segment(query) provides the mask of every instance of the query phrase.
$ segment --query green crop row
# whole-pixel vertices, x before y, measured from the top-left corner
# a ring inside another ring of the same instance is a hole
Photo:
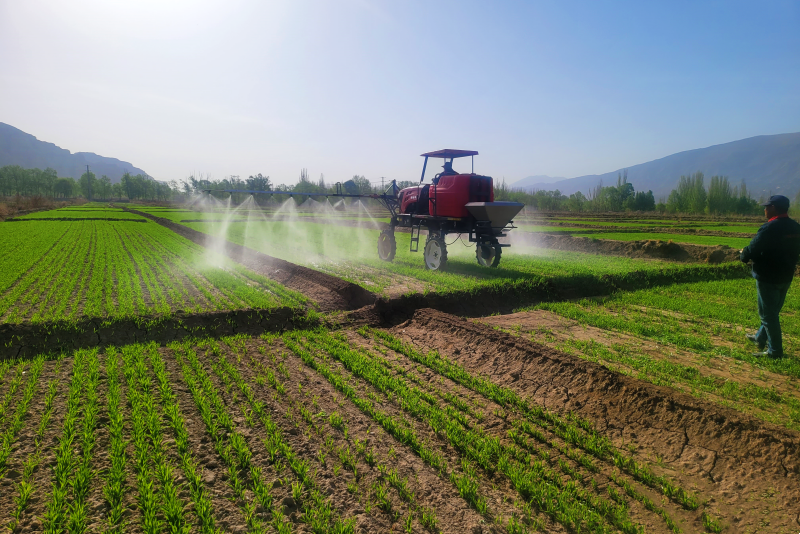
[[[37,323],[56,321],[75,321],[82,317],[128,318],[146,314],[166,315],[180,309],[197,311],[254,308],[266,309],[284,305],[297,306],[307,303],[305,298],[275,282],[248,270],[224,258],[211,255],[203,248],[155,224],[130,226],[123,223],[99,221],[81,221],[66,223],[36,223],[36,227],[0,225],[0,246],[5,243],[12,251],[0,257],[0,322],[11,323],[26,321]]]
[[[800,428],[800,397],[790,383],[800,377],[800,360],[793,357],[778,359],[753,356],[754,346],[745,340],[744,333],[755,331],[759,323],[754,283],[752,278],[672,285],[571,302],[541,303],[529,309],[547,310],[578,323],[612,333],[621,333],[634,337],[629,341],[620,338],[608,345],[593,340],[561,339],[555,344],[561,349],[615,368],[619,365],[639,378],[699,395],[712,394],[721,403],[741,410],[752,411],[759,417],[793,428]],[[796,311],[800,306],[800,282],[795,282],[789,292],[781,319],[785,353],[792,355],[800,348],[800,320]],[[765,378],[766,371],[787,377],[789,387],[778,390],[773,384],[754,383],[753,377]],[[662,355],[642,352],[638,339],[648,340],[661,349]],[[534,331],[536,341],[555,342],[546,331],[543,339]],[[677,351],[685,355],[680,362],[670,360]],[[725,369],[724,377],[714,369]]]
[[[496,385],[487,379],[470,373],[460,365],[434,351],[424,354],[384,331],[365,329],[363,334],[376,336],[388,347],[416,362],[421,364],[496,403],[505,408],[510,408],[530,422],[550,431],[566,442],[601,460],[607,461],[626,472],[642,483],[659,490],[667,497],[682,505],[686,509],[692,510],[698,507],[697,498],[663,477],[656,476],[647,466],[639,464],[613,447],[610,442],[595,431],[588,422],[575,417],[563,418],[522,398],[512,390]],[[584,464],[590,461],[579,457],[579,463]]]
[[[422,392],[359,350],[353,350],[347,344],[323,332],[290,335],[283,339],[293,352],[328,379],[360,408],[383,425],[381,417],[374,417],[375,411],[370,401],[359,397],[334,372],[326,370],[323,354],[340,362],[356,377],[365,380],[380,391],[397,396],[400,407],[411,415],[426,423],[433,431],[445,439],[468,460],[475,463],[488,473],[499,471],[508,476],[522,496],[550,515],[553,519],[572,528],[587,528],[593,531],[604,531],[603,525],[608,522],[627,532],[639,531],[626,517],[623,510],[594,496],[576,481],[563,485],[560,477],[547,467],[527,456],[525,451],[513,445],[504,445],[495,438],[488,437],[479,427],[473,427],[453,415],[454,411],[439,406]],[[690,509],[697,508],[696,499],[661,476],[657,478],[645,467],[634,462],[613,450],[606,449],[604,457],[632,475],[636,479],[664,492],[665,496],[683,504]],[[448,476],[464,498],[482,514],[491,515],[488,503],[476,490],[477,484],[468,467],[465,471],[464,463],[460,474],[454,471]],[[562,422],[562,429],[556,434],[572,443],[582,442],[579,435],[584,435],[567,422]],[[412,430],[406,425],[398,425],[403,429],[399,439],[415,451],[416,440]],[[507,402],[516,397],[500,387],[500,396],[494,395],[494,399]],[[663,516],[672,529],[674,523],[662,509],[653,509]],[[594,512],[588,513],[584,507],[574,508],[572,503],[581,503]],[[448,469],[447,464],[436,466],[445,473]],[[582,459],[580,454],[571,454],[572,458]],[[528,413],[535,412],[528,406]],[[556,417],[550,414],[550,421]]]

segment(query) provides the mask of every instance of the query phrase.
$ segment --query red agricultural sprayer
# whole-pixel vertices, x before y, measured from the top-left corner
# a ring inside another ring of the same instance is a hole
[[[511,246],[499,242],[505,231],[514,228],[512,219],[525,205],[515,202],[494,202],[493,178],[474,173],[474,156],[479,155],[477,151],[447,149],[422,154],[425,159],[419,185],[399,190],[394,179],[384,194],[366,194],[348,193],[342,183],[336,183],[336,193],[305,193],[282,191],[222,190],[205,189],[205,193],[218,192],[341,198],[369,198],[380,201],[390,213],[391,221],[388,228],[381,231],[378,240],[378,256],[385,261],[392,261],[396,253],[396,243],[395,232],[397,228],[410,228],[410,252],[417,252],[423,228],[428,232],[423,251],[425,265],[428,270],[444,270],[447,263],[446,234],[468,235],[470,242],[476,243],[476,255],[478,264],[494,268],[499,264],[502,248]],[[444,159],[443,172],[435,175],[431,184],[423,184],[429,157]],[[453,170],[453,160],[465,157],[472,157],[472,173],[461,173]]]

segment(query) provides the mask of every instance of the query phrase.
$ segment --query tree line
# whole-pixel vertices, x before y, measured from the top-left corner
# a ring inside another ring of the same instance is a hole
[[[760,215],[764,212],[761,203],[765,200],[763,196],[757,200],[753,198],[743,179],[739,186],[732,186],[726,176],[712,176],[707,186],[702,172],[681,176],[676,187],[667,198],[656,202],[651,191],[643,192],[635,190],[633,185],[627,181],[627,172],[619,174],[616,185],[604,187],[601,182],[586,195],[579,192],[566,196],[558,190],[551,191],[539,190],[531,192],[509,188],[504,182],[495,185],[495,200],[522,202],[531,208],[548,211],[589,212],[615,212],[636,211],[675,214],[738,215]],[[800,214],[800,190],[792,203],[792,213]]]
[[[579,191],[568,196],[563,194],[558,190],[551,191],[539,190],[531,192],[509,188],[503,180],[500,184],[495,183],[495,201],[514,201],[523,203],[528,207],[544,211],[596,212],[655,211],[659,208],[652,192],[635,191],[633,184],[627,181],[627,172],[619,174],[616,185],[603,187],[602,181],[585,195]]]
[[[82,197],[88,199],[108,200],[125,198],[130,199],[166,201],[172,199],[178,189],[142,174],[132,175],[126,172],[118,183],[112,183],[110,178],[105,175],[98,177],[91,171],[85,173],[77,180],[70,177],[58,177],[56,170],[49,168],[42,170],[37,168],[25,169],[18,165],[0,166],[0,197],[23,196],[39,196],[60,199]]]
[[[336,189],[338,184],[327,182],[322,174],[318,180],[311,180],[306,169],[302,169],[297,182],[292,185],[274,184],[269,177],[261,174],[252,175],[245,179],[235,176],[231,176],[218,180],[207,177],[190,175],[182,184],[183,193],[187,195],[197,191],[210,190],[212,195],[225,199],[229,194],[213,191],[218,190],[271,191],[293,193],[298,202],[305,200],[309,194],[322,195],[331,195],[340,191],[349,194],[358,194],[367,195],[384,193],[390,186],[391,180],[386,180],[381,184],[373,183],[362,175],[354,175],[348,180],[340,184],[340,189]],[[242,202],[250,193],[231,193],[233,202]],[[419,184],[415,181],[398,181],[396,185],[399,189]]]
[[[504,181],[495,184],[495,199],[499,201],[518,201],[533,209],[545,211],[592,212],[617,212],[634,211],[676,214],[741,215],[760,215],[764,211],[760,205],[765,199],[754,200],[743,179],[739,186],[732,186],[726,176],[712,176],[707,186],[702,172],[681,176],[676,187],[666,198],[656,202],[652,191],[636,191],[625,172],[619,174],[615,185],[603,186],[602,181],[587,193],[577,192],[567,196],[556,190],[551,191],[539,190],[532,192],[510,188]],[[218,180],[202,175],[192,175],[183,181],[159,182],[144,174],[133,175],[125,173],[119,183],[113,184],[108,176],[97,177],[92,171],[85,173],[78,179],[59,177],[54,169],[25,169],[17,165],[0,167],[0,197],[23,196],[39,196],[57,199],[81,197],[88,199],[120,199],[165,201],[182,199],[199,191],[206,189],[292,192],[299,195],[298,201],[304,200],[303,194],[333,194],[337,192],[336,184],[326,182],[322,174],[317,181],[310,178],[306,169],[302,169],[297,183],[292,185],[274,184],[269,177],[259,173],[243,179],[238,176],[229,176]],[[344,192],[351,194],[381,194],[390,186],[390,180],[375,185],[362,175],[356,175],[342,184]],[[800,190],[792,202],[792,213],[800,214]],[[399,189],[416,185],[416,181],[403,181],[396,183]],[[242,202],[249,194],[233,194],[233,201]],[[229,194],[214,194],[225,198]]]

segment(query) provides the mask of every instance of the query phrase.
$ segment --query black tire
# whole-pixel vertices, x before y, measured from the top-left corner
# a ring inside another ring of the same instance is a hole
[[[429,234],[424,250],[423,254],[426,270],[441,271],[445,270],[447,262],[447,252],[445,240],[437,235],[432,236]]]
[[[502,248],[497,244],[478,244],[476,247],[476,257],[479,265],[492,268],[496,268],[501,260]]]
[[[383,229],[379,236],[377,249],[379,258],[384,261],[391,262],[395,258],[397,246],[393,229]]]

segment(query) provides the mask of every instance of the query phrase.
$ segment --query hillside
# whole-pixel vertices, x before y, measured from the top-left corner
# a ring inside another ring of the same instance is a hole
[[[627,167],[628,180],[638,190],[652,190],[656,198],[666,197],[677,184],[680,176],[700,171],[704,173],[707,181],[713,175],[727,176],[733,185],[737,185],[744,179],[751,194],[755,197],[771,194],[783,194],[792,198],[800,189],[800,133],[759,136],[704,148],[681,152],[652,161]],[[602,180],[604,185],[610,185],[616,182],[618,174],[624,172],[622,168],[605,174],[581,176],[552,183],[545,182],[531,183],[530,177],[511,184],[514,188],[556,190],[568,195],[580,190],[585,194]]]
[[[11,165],[18,165],[24,168],[37,168],[44,169],[49,167],[55,169],[60,177],[71,177],[77,179],[84,173],[88,163],[92,172],[98,177],[105,175],[109,177],[113,183],[118,183],[125,172],[135,175],[148,173],[127,162],[114,158],[104,157],[90,152],[79,152],[73,153],[54,144],[38,140],[35,136],[26,133],[10,125],[0,122],[0,166]]]

